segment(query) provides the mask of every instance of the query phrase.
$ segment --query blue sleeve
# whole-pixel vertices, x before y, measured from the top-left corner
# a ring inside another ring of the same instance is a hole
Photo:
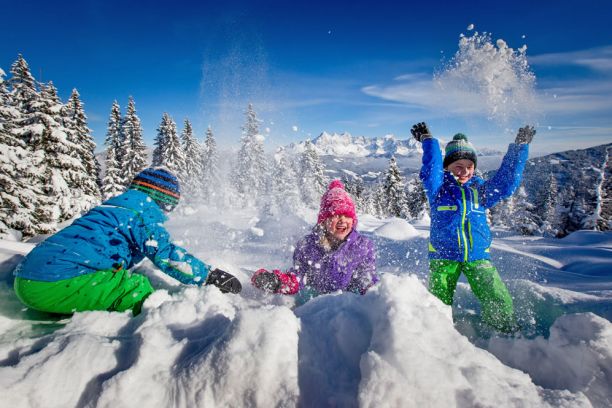
[[[142,224],[136,228],[132,228],[133,241],[139,246],[138,250],[154,263],[160,270],[184,284],[193,284],[200,285],[204,284],[210,269],[210,266],[204,263],[181,247],[173,244],[169,234],[165,228],[158,222],[146,222],[145,217],[141,217]]]
[[[500,201],[511,196],[521,183],[522,175],[528,156],[528,144],[515,144],[510,144],[507,152],[503,159],[499,169],[493,177],[485,182],[481,188],[481,193],[484,198],[483,205],[487,208],[492,207]]]
[[[435,197],[443,182],[443,165],[442,156],[438,140],[433,138],[427,138],[422,143],[423,152],[422,165],[420,172],[420,179],[422,180],[426,194],[430,203],[434,201]]]

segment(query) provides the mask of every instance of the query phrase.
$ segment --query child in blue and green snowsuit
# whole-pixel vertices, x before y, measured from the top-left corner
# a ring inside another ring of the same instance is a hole
[[[516,324],[511,296],[490,259],[489,250],[492,240],[485,210],[492,207],[500,201],[512,195],[519,185],[528,154],[528,146],[536,131],[529,126],[520,129],[514,143],[510,145],[499,169],[493,177],[486,181],[474,174],[477,161],[476,151],[463,134],[457,134],[446,146],[443,160],[438,140],[432,138],[425,123],[420,123],[412,127],[412,135],[423,144],[423,162],[420,174],[431,209],[431,222],[429,252],[430,264],[429,290],[445,303],[451,305],[459,275],[464,273],[475,295],[481,303],[483,320],[494,328],[506,332],[516,330]]]
[[[169,234],[161,224],[167,219],[165,213],[172,211],[180,199],[179,183],[175,176],[163,168],[149,168],[138,174],[131,183],[129,190],[103,203],[35,247],[16,268],[14,288],[17,295],[24,304],[33,309],[46,312],[68,314],[78,311],[95,310],[118,311],[132,310],[135,314],[139,313],[142,303],[154,291],[147,277],[129,271],[146,256],[160,269],[182,283],[199,285],[206,284],[216,285],[224,292],[239,293],[240,284],[235,277],[218,269],[214,270],[179,246],[173,244]]]

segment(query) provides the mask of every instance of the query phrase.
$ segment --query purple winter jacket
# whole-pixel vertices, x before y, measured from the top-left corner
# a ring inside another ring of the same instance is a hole
[[[300,240],[297,245],[293,255],[294,264],[290,271],[297,276],[301,290],[308,286],[320,294],[333,292],[339,290],[348,291],[356,293],[365,294],[368,288],[378,282],[379,278],[376,272],[375,257],[375,249],[372,241],[353,229],[342,244],[335,250],[327,250],[320,245],[320,233],[316,226],[311,233]]]

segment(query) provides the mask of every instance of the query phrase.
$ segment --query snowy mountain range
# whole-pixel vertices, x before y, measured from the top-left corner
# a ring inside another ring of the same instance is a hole
[[[334,156],[342,158],[347,157],[371,157],[375,158],[380,157],[390,158],[391,156],[402,157],[420,157],[422,153],[421,144],[412,138],[402,140],[391,134],[380,137],[368,138],[364,136],[353,136],[349,133],[345,132],[341,133],[329,133],[325,131],[311,141],[316,151],[319,156]],[[303,152],[306,141],[296,142],[286,146],[286,150],[291,153],[299,153]],[[502,154],[499,151],[486,148],[477,148],[480,156],[493,156]]]

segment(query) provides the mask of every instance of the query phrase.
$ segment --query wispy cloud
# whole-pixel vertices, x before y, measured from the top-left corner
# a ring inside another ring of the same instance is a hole
[[[534,66],[567,66],[569,65],[582,66],[605,74],[612,75],[612,46],[601,47],[575,51],[559,53],[551,53],[532,56],[529,57],[530,64]]]

